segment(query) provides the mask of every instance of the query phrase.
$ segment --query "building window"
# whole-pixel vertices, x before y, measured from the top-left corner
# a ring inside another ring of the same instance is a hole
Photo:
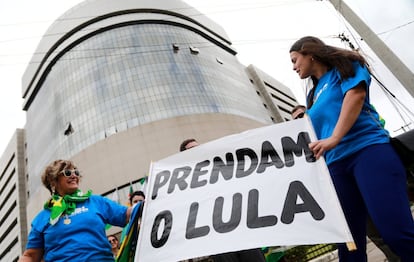
[[[67,136],[72,135],[70,134],[74,133],[74,130],[70,122],[66,125],[66,127],[64,131],[64,135]]]
[[[179,50],[180,49],[178,44],[173,43],[172,45],[174,53],[177,53]]]
[[[191,46],[189,47],[191,54],[197,55],[196,54],[200,53],[199,52],[199,49],[195,47]]]
[[[117,130],[115,126],[112,126],[108,128],[105,130],[105,138],[106,138],[112,135],[117,133]]]

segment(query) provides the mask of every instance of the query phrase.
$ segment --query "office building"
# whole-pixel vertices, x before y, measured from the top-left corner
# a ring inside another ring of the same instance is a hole
[[[27,239],[26,201],[26,186],[25,163],[25,145],[24,130],[17,129],[10,141],[0,160],[0,168],[1,172],[0,177],[0,261],[17,261],[23,249]]]
[[[27,220],[31,221],[50,194],[41,184],[40,176],[45,166],[54,160],[60,158],[73,160],[82,172],[81,188],[85,190],[91,188],[94,193],[106,195],[124,204],[130,187],[139,188],[137,181],[148,174],[150,163],[176,153],[182,140],[193,136],[201,142],[206,142],[217,138],[289,119],[288,110],[296,104],[293,93],[274,79],[253,66],[246,67],[239,62],[230,40],[222,28],[184,2],[177,0],[162,1],[158,0],[94,0],[83,2],[65,13],[51,25],[40,42],[23,76],[23,108],[27,113],[25,154],[27,158]]]
[[[284,85],[272,77],[253,65],[249,65],[246,69],[248,75],[251,82],[254,86],[257,94],[261,97],[264,107],[267,108],[269,114],[271,118],[273,123],[278,123],[291,120],[291,113],[292,108],[298,104],[296,99],[289,88]]]

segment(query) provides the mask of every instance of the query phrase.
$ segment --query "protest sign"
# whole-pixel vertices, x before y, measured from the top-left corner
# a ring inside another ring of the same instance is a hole
[[[177,261],[189,258],[238,250],[269,246],[346,242],[351,242],[352,238],[341,209],[325,163],[322,158],[316,161],[308,147],[309,142],[316,139],[308,119],[301,119],[251,130],[209,142],[153,163],[151,167],[148,184],[147,196],[135,261],[146,262]]]

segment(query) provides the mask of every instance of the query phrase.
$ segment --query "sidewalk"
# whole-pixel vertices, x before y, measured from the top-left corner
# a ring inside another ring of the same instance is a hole
[[[384,255],[381,250],[379,250],[368,238],[367,243],[367,249],[368,261],[371,262],[382,262],[387,261]],[[337,255],[337,251],[334,251],[307,262],[338,262],[339,260]]]

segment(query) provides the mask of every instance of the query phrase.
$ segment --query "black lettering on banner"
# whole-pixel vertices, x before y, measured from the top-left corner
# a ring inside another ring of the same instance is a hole
[[[199,203],[195,202],[191,204],[188,218],[187,220],[186,233],[185,235],[186,239],[191,239],[199,237],[202,237],[206,235],[210,232],[210,228],[207,226],[196,227],[196,223],[198,214]]]
[[[286,167],[290,167],[294,165],[294,163],[293,152],[297,157],[301,156],[303,151],[305,152],[306,161],[309,162],[315,162],[316,160],[314,156],[312,151],[309,148],[310,138],[308,133],[306,132],[300,132],[298,135],[297,143],[295,143],[293,139],[291,137],[285,136],[287,137],[282,137],[281,140],[284,155],[285,163]]]
[[[166,210],[161,212],[155,217],[151,232],[151,243],[154,248],[159,248],[163,246],[167,241],[171,232],[172,225],[173,221],[173,218],[172,213],[168,210]],[[157,237],[158,237],[158,233],[161,221],[164,221],[164,228],[161,236],[159,240]]]
[[[242,200],[242,194],[236,192],[233,196],[232,207],[231,212],[231,216],[228,222],[223,222],[223,213],[224,197],[218,197],[215,202],[213,212],[213,226],[216,232],[221,233],[226,233],[234,230],[239,225],[241,220]]]
[[[210,184],[215,184],[218,180],[219,173],[221,173],[223,177],[225,180],[229,180],[232,178],[234,170],[234,159],[233,154],[228,152],[227,154],[226,152],[226,159],[227,163],[226,165],[220,157],[214,157],[213,164],[213,166],[210,178]]]
[[[196,164],[193,174],[190,186],[191,188],[195,188],[203,186],[207,184],[209,182],[206,180],[199,180],[199,177],[208,173],[208,170],[202,170],[202,168],[208,166],[210,163],[209,159]]]
[[[268,141],[264,141],[262,144],[261,155],[261,160],[256,172],[258,173],[262,173],[270,166],[274,166],[277,168],[283,168],[284,164],[272,144]],[[270,160],[269,162],[269,158],[270,156]]]
[[[277,221],[277,217],[273,215],[259,217],[258,212],[259,192],[257,189],[253,189],[249,191],[248,197],[247,218],[247,227],[250,228],[256,228],[267,227],[271,226],[276,225]]]
[[[316,161],[308,145],[310,142],[309,134],[306,132],[299,132],[297,140],[297,144],[292,138],[287,136],[281,138],[281,144],[283,151],[284,163],[270,141],[263,141],[261,147],[261,155],[259,160],[257,153],[252,148],[243,148],[235,150],[235,157],[237,161],[236,166],[234,156],[230,151],[225,154],[225,162],[220,156],[216,156],[211,160],[204,160],[195,164],[194,170],[189,166],[176,167],[173,171],[166,170],[162,171],[155,176],[154,186],[152,192],[152,199],[156,198],[159,190],[169,182],[167,193],[171,195],[177,187],[182,191],[188,188],[197,188],[205,186],[209,183],[214,184],[218,182],[220,174],[226,182],[234,177],[239,178],[246,177],[254,173],[259,174],[265,172],[267,168],[273,166],[278,169],[285,167],[290,167],[294,165],[294,153],[298,158],[304,154],[308,163]],[[209,175],[209,178],[201,179],[205,175]],[[187,182],[188,176],[191,176],[191,181]],[[208,168],[211,162],[212,166],[211,170]]]
[[[301,181],[294,181],[290,183],[289,187],[285,201],[281,217],[281,221],[285,224],[289,224],[293,222],[296,213],[310,212],[311,216],[316,220],[322,220],[325,216],[324,212],[316,201]],[[297,204],[297,197],[301,198],[303,202],[302,204]]]
[[[156,173],[154,185],[152,193],[152,199],[155,199],[157,196],[158,190],[167,183],[170,177],[170,173],[168,170],[164,170],[157,174]]]
[[[243,177],[245,177],[253,173],[256,168],[258,164],[258,159],[257,155],[254,150],[253,150],[249,148],[244,148],[236,150],[236,157],[238,162],[237,164],[236,175],[234,175],[238,178]],[[245,165],[247,164],[246,157],[250,157],[251,163],[250,168],[249,166],[247,170],[245,170]]]
[[[181,190],[185,190],[188,186],[187,182],[185,180],[190,174],[192,170],[191,167],[187,166],[182,167],[176,168],[175,168],[173,172],[171,177],[170,182],[167,193],[172,193],[174,190],[176,185]],[[179,175],[182,174],[181,176]]]

